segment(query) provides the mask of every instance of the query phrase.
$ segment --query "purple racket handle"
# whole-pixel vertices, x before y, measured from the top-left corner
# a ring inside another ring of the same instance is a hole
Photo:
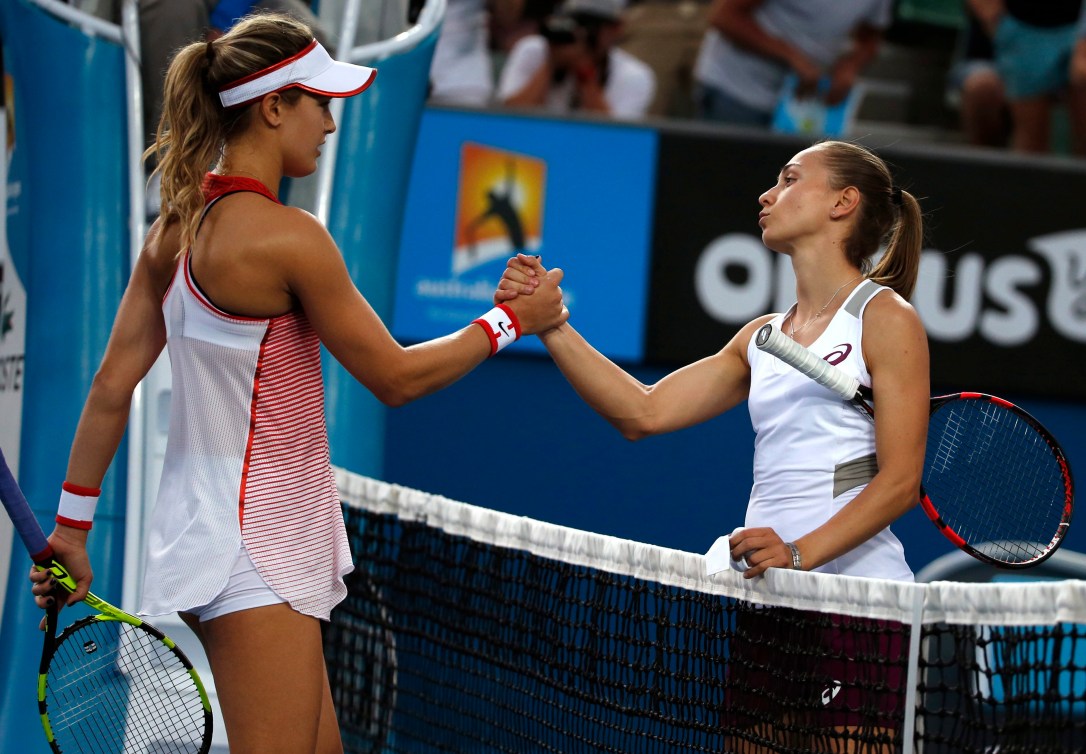
[[[20,489],[11,472],[1,450],[0,451],[0,499],[33,561],[40,564],[52,560],[53,552],[25,497]]]

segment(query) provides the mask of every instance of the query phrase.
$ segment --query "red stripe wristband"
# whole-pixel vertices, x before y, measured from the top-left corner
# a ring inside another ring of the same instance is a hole
[[[56,519],[57,523],[74,528],[85,530],[91,530],[95,509],[101,493],[100,489],[79,486],[68,482],[63,482],[62,489]]]
[[[473,320],[473,324],[480,325],[489,338],[491,346],[491,356],[517,340],[521,334],[521,329],[519,321],[513,310],[505,304],[499,304],[477,319]]]

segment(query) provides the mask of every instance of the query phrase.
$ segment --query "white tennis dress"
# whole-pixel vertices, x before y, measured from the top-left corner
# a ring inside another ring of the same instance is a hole
[[[324,619],[347,592],[342,579],[353,567],[327,442],[319,339],[301,310],[270,318],[248,318],[222,312],[202,294],[192,278],[188,253],[182,256],[163,303],[172,371],[172,400],[167,448],[157,502],[150,521],[141,614],[157,615],[199,607],[212,601],[223,590],[243,544],[268,586],[299,612]]]
[[[818,528],[861,492],[876,472],[874,425],[868,417],[834,393],[773,356],[758,349],[752,339],[747,351],[752,374],[748,406],[756,436],[752,488],[745,521],[745,527],[771,527],[786,541],[792,541]],[[869,386],[872,382],[862,355],[863,313],[869,300],[886,288],[866,279],[852,292],[810,349]],[[853,550],[814,571],[910,581],[914,579],[899,541],[888,527]],[[772,324],[779,329],[787,314],[772,319]]]

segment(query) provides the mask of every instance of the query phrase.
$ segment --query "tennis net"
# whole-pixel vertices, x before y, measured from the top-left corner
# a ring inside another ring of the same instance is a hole
[[[349,594],[325,629],[326,657],[345,744],[350,752],[732,752],[740,754],[771,752],[970,752],[995,754],[1086,751],[1086,582],[1074,580],[1008,584],[913,584],[772,569],[762,578],[746,580],[733,570],[707,576],[703,556],[605,536],[493,511],[336,470],[357,568],[348,578]]]

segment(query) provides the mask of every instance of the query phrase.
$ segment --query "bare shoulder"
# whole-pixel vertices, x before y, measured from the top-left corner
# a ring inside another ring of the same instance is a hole
[[[910,361],[926,369],[928,361],[928,350],[927,337],[919,315],[911,304],[895,292],[890,290],[881,292],[870,301],[864,311],[863,317],[864,331],[862,346],[865,360],[870,368],[874,369],[881,364]]]
[[[274,211],[276,222],[285,229],[300,233],[312,233],[327,234],[326,229],[316,216],[304,209],[288,205],[274,205],[270,208]]]
[[[863,315],[865,328],[873,326],[879,331],[880,338],[895,334],[923,334],[923,325],[914,307],[906,300],[893,290],[884,290],[875,295],[867,305]]]
[[[228,197],[222,213],[208,218],[204,229],[217,239],[217,248],[226,250],[230,259],[251,271],[258,270],[260,279],[276,288],[283,286],[290,289],[295,278],[316,272],[313,268],[341,263],[342,258],[330,234],[316,217],[303,209],[270,201],[265,197],[251,193],[242,193]]]
[[[335,250],[335,244],[326,228],[314,215],[298,207],[265,203],[261,206],[262,211],[252,217],[254,237],[262,238],[262,245],[277,256],[289,259],[296,254],[311,258],[314,252]]]
[[[320,301],[333,299],[347,294],[353,285],[343,256],[328,230],[314,215],[300,208],[280,205],[274,205],[263,213],[259,225],[251,228],[252,237],[261,239],[252,249],[250,260],[275,279],[276,286],[282,289],[308,309]]]
[[[749,363],[747,355],[751,340],[760,329],[778,315],[771,313],[756,318],[745,325],[732,338],[721,351],[722,354],[731,354],[740,359],[749,367]]]

